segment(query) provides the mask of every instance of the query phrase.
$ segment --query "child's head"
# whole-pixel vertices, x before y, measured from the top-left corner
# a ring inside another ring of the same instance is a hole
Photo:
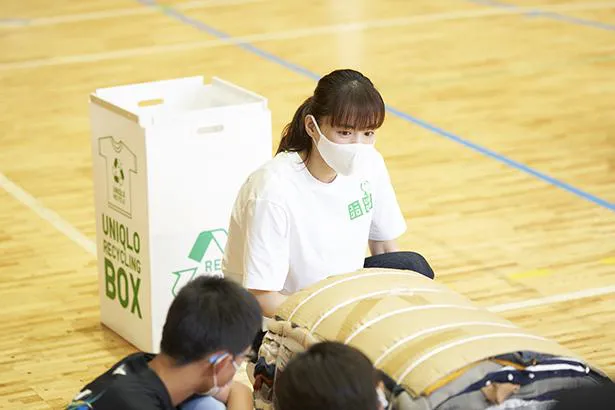
[[[376,410],[382,407],[377,391],[379,381],[378,375],[371,362],[362,352],[349,346],[335,342],[323,342],[312,346],[305,352],[294,357],[276,378],[274,392],[274,404],[276,410]]]
[[[211,387],[217,388],[230,382],[237,368],[245,358],[253,340],[262,326],[262,311],[255,297],[241,286],[227,279],[216,277],[202,276],[193,280],[182,288],[170,306],[163,329],[161,345],[161,352],[172,359],[177,366],[183,366],[198,363],[202,364],[203,372],[202,388],[207,390]]]

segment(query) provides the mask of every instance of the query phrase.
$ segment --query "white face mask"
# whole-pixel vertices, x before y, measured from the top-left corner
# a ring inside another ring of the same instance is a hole
[[[324,161],[337,173],[346,176],[351,175],[364,164],[365,160],[372,152],[374,148],[374,144],[353,143],[355,144],[338,144],[331,141],[322,133],[314,117],[309,115],[320,137],[317,144],[317,148]]]
[[[230,354],[226,353],[218,357],[214,357],[209,360],[213,367],[213,387],[202,395],[209,396],[214,396],[218,394],[222,390],[233,382],[232,378],[228,383],[223,386],[218,386],[217,384],[216,367],[220,362],[222,360]],[[235,371],[239,370],[240,366],[236,364],[233,359],[232,363],[235,369]]]
[[[376,390],[377,392],[378,400],[383,409],[387,410],[389,406],[389,404],[386,398],[386,396],[384,392],[383,392],[381,388],[377,388]]]

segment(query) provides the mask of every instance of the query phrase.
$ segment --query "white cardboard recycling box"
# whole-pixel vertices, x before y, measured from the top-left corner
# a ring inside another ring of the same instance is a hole
[[[97,235],[97,246],[101,315],[102,322],[139,349],[158,353],[162,329],[170,303],[180,288],[198,274],[221,274],[221,264],[232,207],[239,189],[249,174],[270,158],[272,151],[271,116],[265,98],[214,77],[211,84],[205,84],[202,76],[98,89],[90,97],[90,106]]]

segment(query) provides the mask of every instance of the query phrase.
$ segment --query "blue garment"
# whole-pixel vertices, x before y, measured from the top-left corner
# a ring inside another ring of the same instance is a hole
[[[226,405],[212,397],[208,396],[199,396],[191,399],[183,403],[179,406],[179,410],[226,410]]]

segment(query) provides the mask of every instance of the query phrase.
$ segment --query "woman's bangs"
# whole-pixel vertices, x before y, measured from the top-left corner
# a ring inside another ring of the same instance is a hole
[[[341,93],[334,103],[334,108],[330,120],[332,126],[357,130],[378,129],[383,124],[385,116],[385,110],[383,101],[379,93],[374,89],[354,89]]]

